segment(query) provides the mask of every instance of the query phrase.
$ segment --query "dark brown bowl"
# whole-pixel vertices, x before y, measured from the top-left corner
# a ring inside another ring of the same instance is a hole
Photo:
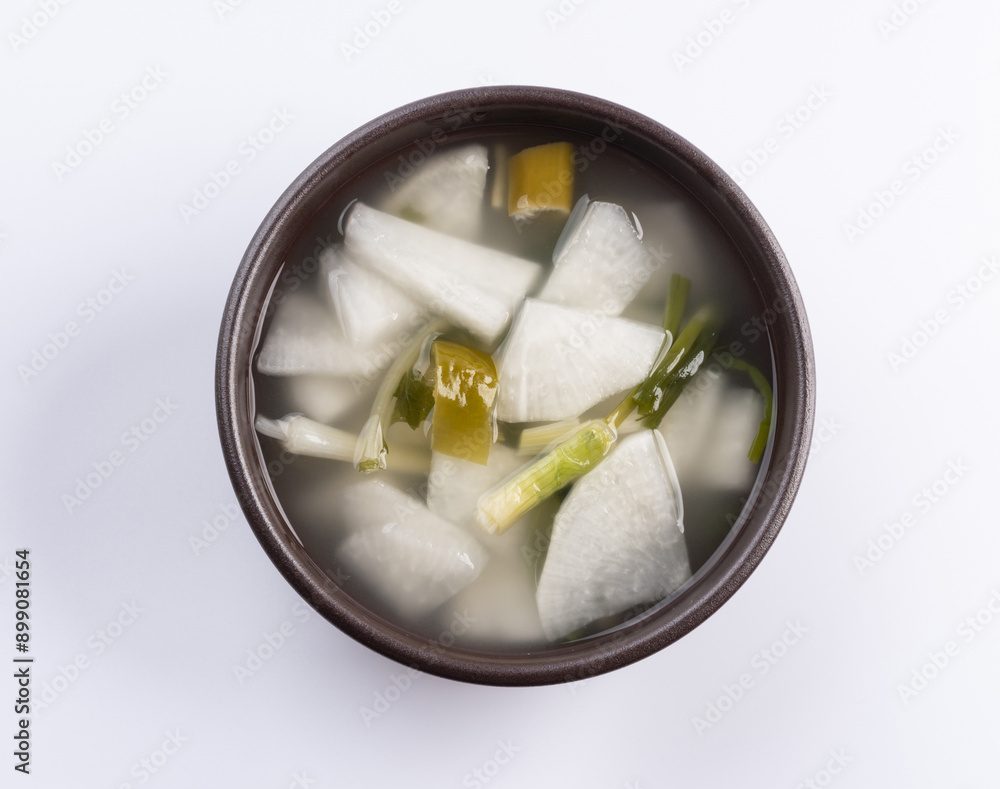
[[[232,284],[221,326],[217,358],[216,393],[219,430],[227,467],[244,513],[267,554],[298,593],[323,616],[347,634],[380,653],[419,670],[454,679],[492,685],[539,685],[588,677],[622,667],[662,649],[694,629],[731,597],[758,565],[784,523],[801,480],[811,439],[815,398],[814,361],[810,334],[799,292],[782,251],[759,213],[724,171],[693,145],[648,117],[595,97],[549,88],[506,86],[463,90],[427,98],[388,113],[353,132],[322,154],[292,183],[269,212],[248,247]],[[768,316],[774,366],[775,413],[771,450],[753,493],[724,542],[688,584],[664,604],[610,632],[547,650],[527,653],[491,653],[449,646],[415,635],[363,608],[319,568],[293,533],[273,496],[252,424],[251,358],[258,324],[271,287],[291,245],[332,194],[354,176],[420,139],[510,124],[527,124],[573,130],[599,139],[609,125],[620,132],[612,143],[664,172],[712,214],[742,254],[764,306],[782,305]]]

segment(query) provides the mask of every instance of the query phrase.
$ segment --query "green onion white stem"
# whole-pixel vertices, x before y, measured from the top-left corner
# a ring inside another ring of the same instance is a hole
[[[258,433],[281,441],[283,448],[292,454],[352,462],[358,438],[355,434],[320,423],[298,414],[290,414],[275,421],[259,415],[254,423]],[[420,448],[402,445],[394,448],[391,465],[393,469],[407,473],[428,473],[430,466],[430,453]]]
[[[481,498],[476,515],[477,522],[490,533],[502,534],[523,515],[557,491],[591,469],[607,454],[617,438],[614,428],[603,420],[592,420],[581,427],[549,453],[542,456],[516,474],[504,484]]]
[[[353,456],[353,461],[356,468],[363,472],[383,470],[387,467],[386,455],[388,450],[384,436],[391,422],[395,395],[401,379],[414,365],[419,358],[424,344],[428,338],[446,329],[449,324],[443,319],[435,319],[426,325],[399,354],[390,366],[385,375],[376,394],[369,417],[362,429],[357,441]]]
[[[524,429],[520,434],[517,452],[521,454],[534,456],[546,449],[554,442],[564,437],[580,425],[580,420],[576,419],[557,421],[547,424]]]

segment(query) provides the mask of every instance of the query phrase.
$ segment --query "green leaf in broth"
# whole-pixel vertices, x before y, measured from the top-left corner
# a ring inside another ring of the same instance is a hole
[[[425,377],[412,368],[400,381],[395,394],[396,399],[393,413],[390,424],[402,421],[407,423],[411,429],[416,429],[428,416],[434,404],[433,391],[433,384]]]

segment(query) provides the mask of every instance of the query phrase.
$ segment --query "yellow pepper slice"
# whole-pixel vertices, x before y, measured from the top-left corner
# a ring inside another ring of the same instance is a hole
[[[435,368],[434,407],[431,430],[431,446],[434,451],[483,465],[487,463],[490,447],[494,440],[494,425],[493,414],[497,391],[498,377],[494,362],[488,354],[452,342],[436,341],[431,346],[432,362]]]
[[[574,170],[572,162],[573,146],[567,142],[557,142],[527,148],[509,159],[508,216],[528,217],[541,211],[550,210],[568,214],[573,206],[574,180]]]

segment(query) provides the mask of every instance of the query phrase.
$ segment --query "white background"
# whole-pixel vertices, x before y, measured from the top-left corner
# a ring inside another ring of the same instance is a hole
[[[1000,280],[982,261],[1000,255],[1000,48],[1000,5],[984,2],[654,2],[472,3],[443,0],[344,3],[186,0],[146,3],[9,0],[0,15],[2,354],[0,365],[5,420],[0,598],[0,661],[14,658],[14,550],[28,548],[32,562],[33,750],[30,777],[13,772],[14,679],[0,680],[0,785],[52,787],[192,786],[289,787],[475,786],[478,768],[494,787],[796,787],[996,787],[1000,635],[1000,544],[997,516],[997,335]],[[815,447],[792,515],[759,569],[720,612],[672,647],[624,670],[577,684],[533,689],[476,687],[423,675],[401,680],[401,667],[352,641],[305,607],[266,558],[234,504],[215,424],[213,369],[218,327],[229,285],[248,241],[278,194],[324,149],[367,120],[409,101],[454,88],[505,83],[540,84],[587,92],[634,108],[676,130],[742,180],[787,253],[811,319],[819,376]],[[207,208],[186,221],[179,207],[233,158],[241,171]],[[63,496],[116,449],[124,460],[87,500],[68,509]],[[252,161],[238,151],[279,110],[293,118]],[[112,123],[99,145],[67,171],[55,166],[106,118]],[[125,445],[121,435],[154,414],[158,399],[172,411],[141,443]],[[24,372],[70,321],[76,333],[34,376]],[[378,13],[391,20],[349,58],[343,47]],[[128,282],[98,314],[82,308],[117,276]],[[771,665],[763,655],[792,625],[806,632]],[[407,688],[365,721],[394,678]],[[148,93],[130,109],[119,100],[147,78]],[[857,234],[848,228],[869,205],[874,219]],[[226,528],[199,547],[211,521]]]

